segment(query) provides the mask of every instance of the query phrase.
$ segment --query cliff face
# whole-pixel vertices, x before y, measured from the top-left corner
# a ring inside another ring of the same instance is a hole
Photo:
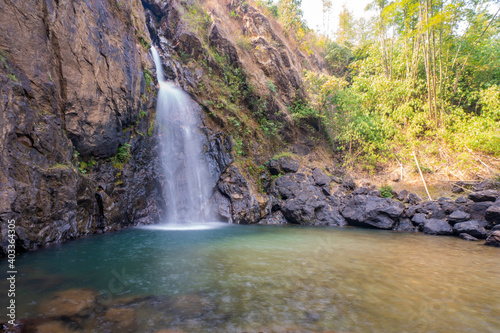
[[[142,7],[139,2],[125,5],[114,1],[36,1],[0,2],[0,98],[2,102],[0,116],[0,221],[2,238],[0,252],[6,247],[6,220],[15,219],[19,248],[32,249],[50,243],[78,237],[86,234],[119,228],[140,222],[151,223],[157,219],[161,209],[158,203],[159,187],[155,179],[155,141],[147,133],[149,126],[148,116],[153,114],[154,101],[147,88],[143,69],[151,66],[146,50],[140,42],[146,43],[146,34],[141,35]],[[131,153],[115,158],[120,146],[122,153]]]

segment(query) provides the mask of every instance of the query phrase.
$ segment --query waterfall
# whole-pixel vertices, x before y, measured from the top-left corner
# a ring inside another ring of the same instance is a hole
[[[167,206],[166,223],[197,223],[206,221],[209,193],[208,179],[209,175],[201,144],[201,134],[199,130],[200,117],[192,106],[193,102],[188,95],[172,83],[165,81],[160,56],[153,46],[151,50],[154,59],[159,85],[156,113],[156,131],[161,149],[160,154],[161,167],[165,177],[164,194]]]

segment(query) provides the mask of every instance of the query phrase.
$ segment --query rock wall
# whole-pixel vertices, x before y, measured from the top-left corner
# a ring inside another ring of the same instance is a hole
[[[153,223],[161,213],[161,197],[155,169],[155,138],[147,135],[154,109],[154,99],[144,77],[144,68],[151,67],[151,62],[140,38],[142,10],[141,3],[92,0],[86,1],[47,1],[1,1],[0,6],[0,139],[0,225],[1,231],[0,254],[5,250],[8,220],[15,219],[19,249],[29,250],[52,243],[79,237],[83,235],[117,229],[139,223]],[[121,164],[116,158],[119,147],[124,147]]]

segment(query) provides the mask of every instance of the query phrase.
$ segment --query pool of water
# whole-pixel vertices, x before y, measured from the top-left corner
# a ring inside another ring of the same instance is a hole
[[[373,230],[293,227],[217,225],[217,228],[197,228],[177,230],[171,228],[135,229],[87,238],[36,252],[24,254],[17,258],[17,316],[43,321],[46,315],[39,313],[44,304],[59,292],[72,289],[87,289],[99,294],[100,306],[93,307],[91,312],[77,318],[56,318],[76,331],[93,332],[114,332],[118,330],[107,323],[105,313],[111,308],[128,309],[134,323],[125,330],[132,332],[156,332],[167,329],[188,332],[461,332],[500,332],[500,250],[454,238]],[[6,279],[2,276],[0,290],[7,290]],[[6,298],[1,297],[0,304],[5,310]],[[8,262],[2,261],[2,275]]]

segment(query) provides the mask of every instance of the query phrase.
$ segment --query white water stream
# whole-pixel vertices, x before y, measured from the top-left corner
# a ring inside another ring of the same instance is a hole
[[[157,50],[153,46],[151,50],[155,63],[159,87],[156,114],[157,133],[161,147],[160,158],[163,172],[165,176],[164,195],[167,205],[166,223],[197,223],[206,221],[208,213],[208,201],[210,192],[208,180],[209,175],[203,153],[199,128],[199,116],[193,108],[193,103],[187,94],[172,83],[166,81],[162,70],[161,59]]]

